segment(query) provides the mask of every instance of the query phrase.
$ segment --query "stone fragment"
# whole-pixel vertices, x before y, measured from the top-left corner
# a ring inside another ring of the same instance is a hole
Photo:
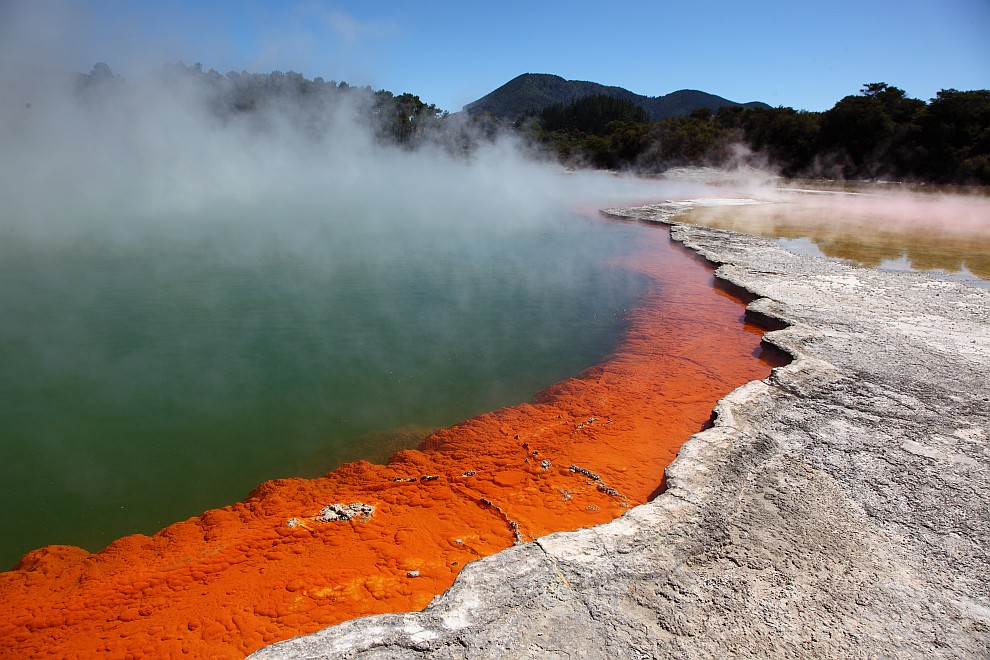
[[[321,522],[349,521],[355,518],[357,522],[367,522],[374,515],[375,507],[371,505],[358,502],[350,504],[330,504],[323,508],[320,513],[314,520]]]

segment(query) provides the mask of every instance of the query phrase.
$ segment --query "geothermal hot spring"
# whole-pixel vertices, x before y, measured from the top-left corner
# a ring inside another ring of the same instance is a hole
[[[403,149],[382,144],[362,125],[360,108],[341,106],[316,129],[279,110],[257,116],[217,118],[192,94],[119,93],[104,99],[33,90],[28,102],[2,105],[0,179],[0,487],[6,511],[0,531],[0,585],[0,655],[145,654],[237,657],[274,641],[364,614],[419,609],[449,586],[464,565],[526,539],[609,521],[661,491],[663,470],[686,438],[706,425],[716,401],[743,382],[766,376],[779,357],[764,355],[760,329],[743,322],[743,300],[715,286],[710,267],[668,239],[665,229],[605,220],[595,209],[710,194],[703,185],[570,173],[528,157],[512,141],[481,142],[470,154],[442,148]]]
[[[715,286],[710,267],[671,241],[663,228],[605,220],[595,208],[709,194],[703,185],[573,173],[525,157],[508,141],[483,146],[470,155],[383,146],[352,120],[314,141],[286,124],[218,124],[162,97],[152,107],[85,109],[31,102],[3,123],[13,156],[0,162],[4,212],[0,217],[0,359],[0,486],[5,503],[0,558],[11,570],[0,573],[0,655],[177,654],[234,658],[271,642],[361,615],[421,608],[450,585],[463,565],[520,541],[611,520],[661,491],[663,471],[682,442],[705,425],[717,400],[747,380],[765,377],[780,358],[760,346],[761,330],[743,322],[743,300]]]
[[[361,458],[383,461],[398,449],[414,446],[430,432],[486,411],[529,400],[533,394],[602,360],[613,347],[625,317],[647,285],[643,276],[617,263],[650,228],[606,222],[567,210],[493,204],[491,199],[411,209],[373,198],[341,200],[328,196],[198,212],[172,231],[169,216],[100,218],[111,225],[60,237],[33,237],[9,230],[0,247],[0,417],[2,424],[0,487],[5,505],[0,560],[7,569],[27,550],[51,543],[79,545],[94,551],[118,537],[135,532],[152,533],[172,522],[242,499],[259,483],[276,477],[321,475],[345,461]]]
[[[340,106],[316,138],[284,111],[242,121],[212,117],[195,90],[122,92],[84,101],[54,86],[25,90],[0,106],[5,153],[0,165],[0,495],[6,507],[0,531],[0,568],[11,568],[26,551],[48,544],[76,545],[94,552],[127,533],[150,533],[208,509],[237,502],[265,480],[292,476],[315,477],[356,458],[382,462],[399,449],[415,446],[432,431],[490,410],[527,401],[537,392],[599,362],[612,350],[648,278],[622,263],[652,228],[605,222],[594,209],[694,193],[699,186],[642,182],[602,175],[568,174],[525,157],[508,141],[481,147],[469,158],[427,148],[414,151],[380,145],[360,121],[360,108]]]
[[[740,191],[684,181],[641,181],[602,174],[566,174],[528,158],[506,141],[482,147],[470,157],[383,147],[347,115],[335,118],[323,139],[314,140],[283,119],[265,125],[213,123],[185,98],[130,98],[94,110],[43,95],[29,105],[3,108],[5,156],[0,165],[0,494],[4,500],[0,561],[10,568],[33,547],[18,570],[0,574],[0,640],[27,653],[181,653],[235,657],[276,640],[365,614],[422,608],[471,560],[548,532],[605,522],[661,491],[662,470],[687,437],[704,426],[717,399],[783,361],[760,345],[761,329],[743,323],[743,299],[714,283],[711,270],[655,227],[606,221],[593,209],[671,199],[737,197]],[[320,507],[358,500],[359,519],[337,524]]]

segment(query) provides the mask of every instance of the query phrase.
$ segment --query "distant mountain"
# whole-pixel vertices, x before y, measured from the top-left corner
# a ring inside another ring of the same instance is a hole
[[[483,97],[465,106],[465,112],[474,115],[489,113],[498,118],[511,121],[530,111],[536,112],[556,103],[567,104],[584,97],[599,95],[606,95],[632,102],[646,110],[653,121],[685,115],[698,108],[708,108],[714,112],[725,106],[739,106],[755,108],[770,108],[767,104],[760,102],[737,103],[716,95],[694,90],[682,90],[658,97],[649,97],[637,94],[620,87],[608,86],[593,82],[567,80],[557,75],[525,73],[515,78]]]

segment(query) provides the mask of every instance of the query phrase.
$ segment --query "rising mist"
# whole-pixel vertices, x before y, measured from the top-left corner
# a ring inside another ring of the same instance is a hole
[[[383,458],[433,429],[499,406],[513,404],[603,358],[616,339],[626,311],[642,291],[641,279],[616,264],[642,230],[585,217],[593,209],[693,193],[703,189],[696,184],[668,185],[592,173],[563,173],[558,166],[532,157],[511,136],[473,135],[465,125],[413,144],[382,134],[374,91],[351,87],[312,107],[274,101],[234,112],[217,106],[217,96],[195,69],[164,67],[136,81],[118,79],[109,67],[97,66],[88,76],[28,67],[7,67],[0,130],[5,150],[0,166],[0,333],[5,371],[0,383],[4,497],[11,507],[4,562],[43,543],[70,543],[96,549],[118,535],[152,531],[183,517],[242,498],[259,482],[280,476],[315,476],[356,457]]]

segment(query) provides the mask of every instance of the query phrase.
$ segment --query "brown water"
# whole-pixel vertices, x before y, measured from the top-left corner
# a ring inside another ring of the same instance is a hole
[[[948,192],[941,190],[934,192],[915,188],[860,184],[850,189],[780,189],[761,193],[756,204],[696,207],[679,217],[680,221],[777,238],[782,246],[794,252],[850,261],[859,265],[889,270],[932,271],[936,276],[990,288],[990,197],[982,190]]]

